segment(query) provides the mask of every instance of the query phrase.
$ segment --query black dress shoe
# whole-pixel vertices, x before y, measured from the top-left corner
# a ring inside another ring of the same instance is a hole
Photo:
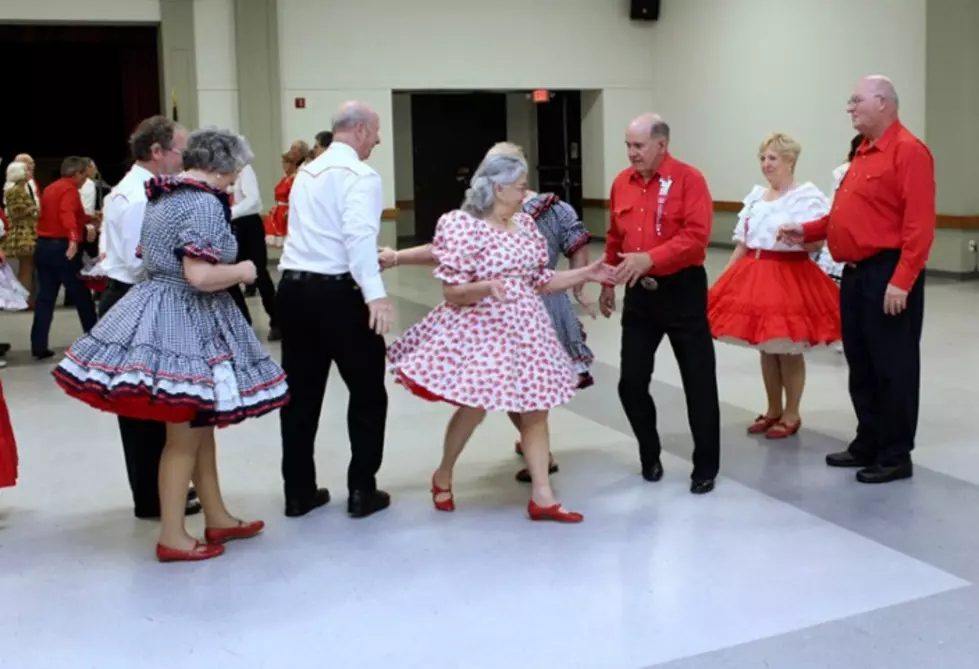
[[[531,483],[531,477],[528,468],[523,468],[515,475],[515,479],[519,482],[526,483]],[[559,468],[556,461],[552,461],[549,466],[549,474],[553,475],[559,472]]]
[[[330,501],[330,495],[327,489],[323,488],[316,490],[310,497],[302,498],[286,499],[285,514],[288,517],[301,517],[316,509],[325,505]]]
[[[832,467],[847,468],[863,468],[873,465],[873,459],[861,457],[855,455],[849,451],[843,451],[841,452],[828,454],[825,459],[827,465]]]
[[[690,488],[690,493],[700,495],[709,493],[713,491],[715,487],[715,479],[708,479],[706,480],[692,480]]]
[[[348,501],[348,515],[353,518],[364,518],[389,507],[391,502],[390,495],[386,492],[379,490],[370,491],[356,490],[351,492]]]
[[[196,515],[202,512],[202,506],[195,492],[192,488],[189,493],[185,509],[185,516],[191,516]],[[151,509],[136,509],[134,513],[135,517],[144,520],[159,520],[161,515],[159,507],[155,507]]]
[[[652,465],[643,467],[642,471],[642,475],[645,480],[651,482],[658,482],[663,478],[664,470],[661,462],[658,458]]]
[[[877,484],[912,478],[913,474],[913,466],[911,461],[897,465],[888,465],[874,464],[858,471],[856,477],[858,482],[869,484]]]

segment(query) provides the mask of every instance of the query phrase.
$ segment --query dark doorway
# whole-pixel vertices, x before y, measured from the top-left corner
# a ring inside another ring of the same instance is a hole
[[[438,219],[442,215],[460,206],[472,175],[490,147],[497,142],[506,140],[507,124],[506,95],[501,93],[423,94],[411,95],[415,221],[415,237],[425,242],[432,240]]]
[[[128,136],[141,119],[161,112],[161,92],[157,26],[27,25],[0,25],[0,59],[5,71],[4,132],[0,134],[0,153],[4,166],[18,153],[30,153],[36,162],[36,179],[42,187],[58,177],[61,160],[70,154],[94,158],[106,182],[117,183],[129,166]]]
[[[581,91],[557,91],[552,93],[550,101],[537,104],[538,169],[538,184],[540,192],[552,192],[573,206],[581,217],[583,191],[581,140]]]

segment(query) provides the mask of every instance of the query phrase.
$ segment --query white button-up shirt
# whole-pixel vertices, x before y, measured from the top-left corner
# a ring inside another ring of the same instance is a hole
[[[300,167],[290,193],[288,230],[279,266],[280,271],[291,270],[330,275],[350,273],[360,288],[367,303],[387,296],[378,261],[378,243],[383,207],[382,183],[380,175],[360,159],[353,147],[335,140],[327,150],[314,160]]]
[[[145,183],[155,177],[153,173],[138,165],[134,165],[116,187],[105,197],[103,207],[103,223],[99,242],[100,252],[104,257],[100,264],[101,271],[111,279],[129,284],[135,284],[143,279],[142,260],[135,255],[139,246],[144,213],[148,202],[145,190]]]
[[[234,200],[231,210],[231,216],[232,220],[247,216],[261,213],[262,205],[257,175],[251,165],[246,165],[241,171],[235,182],[233,190]]]

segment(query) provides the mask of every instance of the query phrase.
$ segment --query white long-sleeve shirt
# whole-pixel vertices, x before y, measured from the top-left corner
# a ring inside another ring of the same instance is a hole
[[[251,215],[262,213],[262,204],[257,176],[251,165],[246,165],[241,171],[234,185],[234,203],[231,209],[232,220]]]
[[[350,273],[360,288],[366,303],[387,296],[380,270],[377,251],[383,205],[382,181],[380,175],[360,159],[353,147],[335,140],[328,149],[314,160],[300,167],[291,190],[289,204],[289,226],[279,266],[280,270],[304,271],[328,275]]]
[[[142,260],[135,255],[139,245],[144,212],[148,201],[145,190],[145,182],[155,177],[153,173],[138,165],[134,165],[116,187],[105,197],[103,205],[103,221],[99,244],[100,253],[106,257],[99,263],[101,271],[111,279],[129,284],[135,284],[143,279]]]

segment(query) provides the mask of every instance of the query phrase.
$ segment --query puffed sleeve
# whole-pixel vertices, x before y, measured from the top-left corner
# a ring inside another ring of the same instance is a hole
[[[807,183],[794,189],[787,195],[788,201],[787,203],[789,218],[792,223],[807,223],[823,217],[830,211],[830,201],[822,191],[812,183]]]
[[[567,203],[558,201],[552,208],[557,218],[560,232],[560,239],[561,251],[567,258],[572,256],[590,241],[590,236],[582,222],[572,206]]]
[[[453,285],[470,283],[476,280],[477,256],[482,248],[483,232],[481,222],[462,211],[454,211],[442,216],[438,221],[432,244],[432,253],[438,264],[433,273],[434,278]]]
[[[187,211],[187,218],[180,224],[175,245],[175,252],[178,259],[188,258],[204,260],[212,264],[233,262],[237,255],[237,243],[227,218],[226,208],[214,197],[196,198]]]
[[[743,207],[739,213],[733,236],[733,240],[737,243],[746,243],[746,221],[750,216],[753,205],[760,199],[764,193],[764,188],[756,185],[743,200]]]

